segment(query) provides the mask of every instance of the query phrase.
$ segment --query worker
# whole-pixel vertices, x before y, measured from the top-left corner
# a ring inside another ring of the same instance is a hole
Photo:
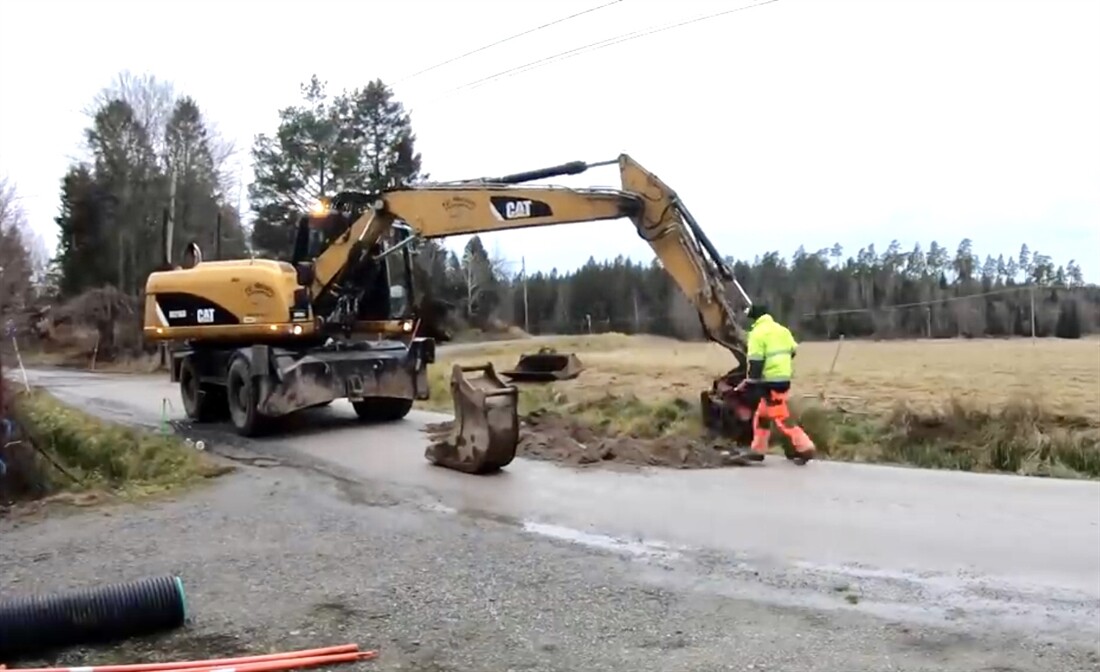
[[[798,345],[789,329],[778,322],[770,315],[765,305],[753,304],[746,313],[752,322],[748,338],[748,371],[746,379],[735,388],[745,393],[751,405],[755,405],[753,441],[748,456],[761,461],[767,451],[770,435],[769,423],[774,423],[790,444],[790,448],[785,448],[785,456],[801,466],[815,456],[815,445],[803,429],[791,420],[787,403],[792,379],[793,362]]]

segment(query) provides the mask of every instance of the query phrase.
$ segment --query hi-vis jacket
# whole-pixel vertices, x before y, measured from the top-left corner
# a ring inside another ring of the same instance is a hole
[[[792,359],[797,348],[797,344],[791,332],[784,326],[773,319],[771,315],[765,314],[754,321],[748,336],[748,353],[750,377],[769,382],[790,382],[792,375]]]

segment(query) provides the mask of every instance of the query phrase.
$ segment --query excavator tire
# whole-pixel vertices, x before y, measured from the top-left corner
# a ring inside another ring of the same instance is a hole
[[[559,353],[552,348],[543,347],[535,354],[523,354],[513,369],[500,374],[514,381],[527,382],[549,382],[557,380],[567,380],[575,378],[585,369],[578,357],[573,353]]]
[[[451,389],[454,405],[455,419],[449,434],[433,442],[426,450],[425,457],[435,465],[471,474],[483,474],[495,472],[511,463],[515,456],[519,441],[518,389],[501,381],[490,362],[481,366],[464,367],[456,364],[452,370]],[[480,372],[482,376],[470,378],[464,374]]]
[[[228,402],[224,386],[202,384],[193,357],[186,357],[181,361],[179,371],[179,379],[181,396],[186,414],[193,421],[197,423],[209,423],[224,420],[229,414]]]
[[[251,375],[251,367],[247,358],[238,354],[232,358],[226,377],[226,390],[230,420],[239,435],[247,437],[255,437],[264,434],[270,427],[270,418],[259,411],[259,392],[256,379]]]

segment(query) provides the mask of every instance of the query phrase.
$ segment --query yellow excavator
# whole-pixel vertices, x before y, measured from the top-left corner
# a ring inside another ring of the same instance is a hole
[[[271,428],[273,418],[346,398],[363,421],[393,421],[405,417],[415,401],[429,398],[427,367],[435,361],[435,340],[422,335],[414,300],[414,256],[418,240],[492,231],[626,218],[652,247],[660,263],[697,310],[706,336],[731,351],[738,364],[701,395],[706,424],[727,434],[745,432],[752,411],[736,404],[735,386],[746,374],[745,333],[738,320],[751,302],[729,267],[673,190],[624,153],[614,160],[596,163],[577,162],[500,177],[405,186],[374,194],[342,192],[298,220],[291,262],[257,259],[202,261],[199,249],[191,266],[151,273],[146,284],[143,333],[147,340],[175,343],[170,369],[171,381],[178,382],[186,414],[194,422],[229,420],[239,435],[256,436]],[[503,383],[490,366],[453,368],[451,382],[456,417],[450,436],[430,446],[425,457],[434,464],[470,473],[494,472],[513,460],[519,440],[516,387]],[[620,170],[622,189],[523,186],[525,182],[581,173],[593,167],[616,164]]]

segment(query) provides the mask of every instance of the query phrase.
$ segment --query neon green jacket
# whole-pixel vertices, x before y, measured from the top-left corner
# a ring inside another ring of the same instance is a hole
[[[749,373],[750,377],[768,382],[789,382],[792,377],[792,360],[798,345],[789,329],[774,320],[771,315],[765,314],[754,321],[748,336],[748,345]]]

